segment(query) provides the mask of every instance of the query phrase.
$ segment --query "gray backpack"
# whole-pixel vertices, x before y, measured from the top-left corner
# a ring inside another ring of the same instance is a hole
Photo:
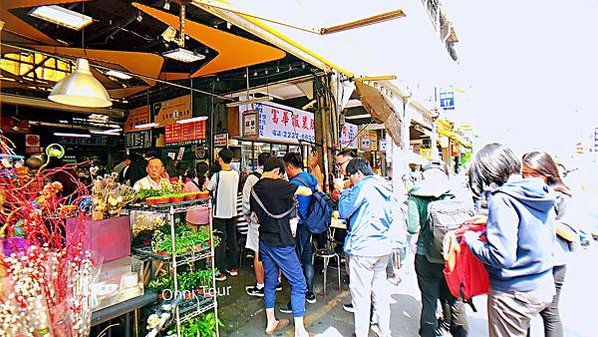
[[[452,198],[452,195],[432,202],[428,205],[428,229],[424,238],[424,243],[425,255],[429,262],[436,263],[444,263],[443,250],[443,243],[446,233],[451,230],[458,229],[464,223],[474,217],[474,212],[472,203]]]

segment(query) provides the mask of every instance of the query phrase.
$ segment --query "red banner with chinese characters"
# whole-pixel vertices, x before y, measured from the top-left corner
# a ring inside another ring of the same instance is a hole
[[[206,134],[205,130],[206,122],[204,121],[198,121],[182,124],[174,124],[165,126],[165,143],[168,144],[182,143],[206,139]]]

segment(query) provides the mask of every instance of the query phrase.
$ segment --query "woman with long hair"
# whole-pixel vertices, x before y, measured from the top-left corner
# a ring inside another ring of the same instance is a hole
[[[485,146],[477,153],[469,172],[471,189],[477,194],[487,193],[488,199],[488,215],[485,241],[480,238],[479,233],[469,231],[465,233],[464,238],[471,252],[484,264],[490,279],[490,290],[488,296],[488,325],[490,337],[522,337],[526,336],[532,318],[551,304],[555,292],[553,273],[552,247],[555,243],[555,220],[552,211],[555,201],[553,193],[542,179],[523,179],[520,174],[521,163],[509,148],[501,144],[493,143]]]
[[[524,178],[540,178],[557,193],[556,201],[554,209],[556,214],[557,226],[559,226],[559,222],[564,217],[567,204],[572,195],[571,191],[563,182],[556,163],[548,153],[539,151],[533,151],[524,155],[522,161],[522,174]],[[552,271],[555,285],[556,293],[551,304],[545,309],[540,312],[544,324],[545,337],[563,337],[563,326],[558,307],[561,289],[564,283],[566,272],[566,253],[570,252],[569,242],[557,235],[557,243],[554,247],[555,264]]]

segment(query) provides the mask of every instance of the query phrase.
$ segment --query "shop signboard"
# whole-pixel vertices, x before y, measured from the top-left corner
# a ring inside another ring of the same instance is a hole
[[[25,153],[29,154],[36,153],[40,153],[42,152],[40,144],[40,135],[34,134],[26,134],[25,137],[25,142],[26,146]]]
[[[358,148],[358,141],[357,137],[358,131],[358,126],[350,123],[345,123],[341,130],[340,138],[341,148],[356,149]]]
[[[598,128],[597,126],[594,130],[594,152],[597,153],[598,153]]]
[[[62,145],[66,146],[70,145],[77,146],[98,146],[113,147],[117,146],[117,137],[111,136],[92,136],[89,138],[61,137],[57,137],[57,142]]]
[[[370,143],[370,151],[378,151],[378,137],[376,131],[369,131]]]
[[[152,147],[152,129],[137,132],[125,133],[125,147],[131,149],[143,149]]]
[[[300,141],[315,142],[315,118],[313,114],[309,112],[273,103],[266,104],[255,104],[259,117],[259,139],[280,142],[296,144]]]
[[[136,131],[135,126],[138,125],[150,123],[150,110],[148,105],[129,110],[127,118],[124,124],[124,132],[131,132]]]
[[[455,110],[454,91],[450,90],[440,90],[438,95],[438,99],[440,104],[440,107],[444,110]]]
[[[177,120],[187,119],[192,117],[191,104],[191,96],[189,95],[179,97],[162,102],[154,103],[152,106],[152,111],[154,118],[154,122],[155,122],[161,125],[170,125],[175,124]]]
[[[242,113],[242,137],[254,138],[258,136],[258,124],[259,126],[258,111],[256,110],[249,110]]]
[[[226,147],[228,142],[228,134],[226,133],[222,133],[224,134],[218,134],[214,135],[214,147]]]
[[[168,145],[176,144],[180,145],[184,145],[194,143],[206,139],[206,131],[205,133],[206,125],[206,121],[198,121],[182,124],[173,124],[165,126],[165,143]]]
[[[380,139],[379,142],[379,151],[385,152],[387,149],[387,143],[385,139]]]
[[[369,133],[360,137],[360,150],[364,152],[368,152],[371,151],[371,146]]]

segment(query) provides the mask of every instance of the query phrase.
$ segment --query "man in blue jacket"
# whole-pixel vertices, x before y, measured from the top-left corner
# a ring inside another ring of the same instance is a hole
[[[311,233],[301,219],[306,217],[312,198],[311,196],[297,196],[298,203],[299,221],[297,227],[295,238],[296,242],[296,250],[303,267],[303,270],[307,285],[306,301],[309,303],[316,303],[316,298],[313,289],[314,268],[312,260]],[[283,159],[285,163],[285,169],[290,183],[300,186],[304,186],[312,190],[312,192],[317,190],[318,186],[318,182],[316,178],[303,170],[303,162],[299,153],[287,153]],[[291,312],[290,307],[284,308],[280,308],[282,312]]]
[[[375,176],[369,163],[364,158],[354,158],[348,164],[346,170],[353,187],[344,191],[339,200],[338,208],[341,218],[350,219],[350,228],[345,240],[344,251],[349,256],[350,280],[350,289],[354,308],[355,332],[355,337],[367,337],[370,329],[370,309],[373,295],[374,299],[374,310],[377,314],[380,336],[390,336],[390,294],[386,277],[386,269],[394,244],[394,234],[397,224],[393,219],[398,218],[399,207],[390,185],[380,177]]]

